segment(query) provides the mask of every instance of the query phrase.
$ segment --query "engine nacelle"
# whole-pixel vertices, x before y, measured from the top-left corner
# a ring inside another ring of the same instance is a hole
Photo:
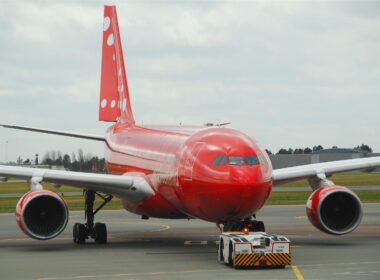
[[[312,193],[308,199],[306,209],[308,218],[313,225],[320,230],[328,234],[341,235],[349,233],[358,227],[362,218],[362,207],[361,202],[357,195],[347,188],[342,186],[328,186],[326,187],[320,187]]]
[[[58,194],[48,190],[35,190],[27,193],[19,200],[16,209],[16,221],[21,230],[27,235],[35,239],[42,240],[47,240],[58,236],[66,227],[68,220],[68,210],[65,202],[62,197]]]

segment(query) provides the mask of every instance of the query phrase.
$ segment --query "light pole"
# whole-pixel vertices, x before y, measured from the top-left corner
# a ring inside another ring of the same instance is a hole
[[[8,140],[6,140],[5,143],[5,164],[9,163],[8,162]]]

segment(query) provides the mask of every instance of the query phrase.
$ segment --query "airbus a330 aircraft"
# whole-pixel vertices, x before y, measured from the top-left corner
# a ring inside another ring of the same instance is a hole
[[[2,125],[6,127],[80,138],[104,142],[106,150],[105,155],[108,174],[99,174],[6,166],[0,166],[0,176],[4,179],[11,177],[27,179],[30,185],[30,191],[23,196],[17,204],[16,217],[19,227],[29,236],[36,239],[45,240],[58,236],[66,227],[68,220],[68,210],[63,198],[58,194],[42,188],[41,182],[46,182],[77,187],[85,190],[86,222],[82,224],[78,223],[74,225],[73,234],[75,243],[84,243],[89,238],[94,238],[96,243],[105,243],[107,239],[106,224],[94,223],[94,216],[99,209],[93,209],[95,195],[100,195],[104,200],[104,205],[113,197],[120,199],[125,209],[146,218],[152,217],[177,219],[186,218],[197,218],[216,223],[224,230],[240,230],[249,223],[254,230],[264,231],[264,223],[256,220],[256,214],[264,205],[271,193],[272,185],[308,178],[313,191],[306,204],[308,217],[312,224],[325,233],[340,235],[350,233],[359,225],[362,217],[362,207],[359,198],[346,187],[336,185],[326,177],[334,173],[355,170],[368,170],[380,165],[380,157],[346,160],[300,166],[273,170],[266,152],[250,137],[239,131],[223,127],[147,126],[136,125],[132,112],[115,6],[104,6],[101,82],[99,110],[99,121],[115,122],[107,131],[105,137],[85,134],[20,126]]]

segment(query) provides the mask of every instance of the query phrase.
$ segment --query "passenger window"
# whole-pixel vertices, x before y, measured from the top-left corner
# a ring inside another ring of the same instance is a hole
[[[246,159],[246,164],[249,165],[256,165],[260,163],[258,157],[256,156],[246,156],[245,161]]]
[[[244,165],[244,158],[241,156],[230,156],[228,159],[228,163],[231,165]]]

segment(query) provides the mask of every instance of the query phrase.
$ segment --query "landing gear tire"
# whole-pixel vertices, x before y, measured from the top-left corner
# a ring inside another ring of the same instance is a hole
[[[107,241],[107,229],[105,224],[101,223],[94,223],[95,214],[109,202],[114,198],[110,195],[105,195],[97,193],[94,191],[87,190],[84,191],[85,197],[85,215],[86,223],[83,224],[79,223],[75,223],[73,229],[73,239],[74,243],[79,244],[85,244],[87,238],[93,238],[97,244],[105,244]],[[94,203],[96,195],[104,200],[102,204],[94,211]]]
[[[75,222],[73,229],[73,235],[74,243],[79,244],[85,244],[86,234],[86,228],[84,224],[76,223]]]
[[[243,231],[244,227],[249,229],[249,231],[256,232],[265,232],[265,226],[263,222],[262,221],[258,221],[253,217],[244,220],[236,221],[230,221],[225,223],[223,229],[224,232],[229,231]]]
[[[255,224],[256,231],[261,232],[265,232],[265,226],[263,222],[261,221],[257,221],[256,226]]]
[[[94,229],[95,231],[95,242],[98,244],[105,244],[107,241],[107,229],[105,224],[101,223],[95,223]]]

